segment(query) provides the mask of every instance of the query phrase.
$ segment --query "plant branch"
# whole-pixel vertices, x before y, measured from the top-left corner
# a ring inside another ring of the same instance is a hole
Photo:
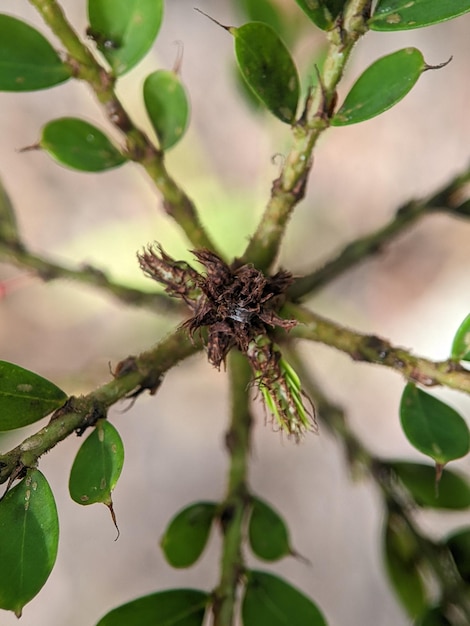
[[[337,255],[318,269],[296,280],[288,292],[290,297],[296,300],[321,288],[371,255],[381,252],[385,246],[424,216],[438,212],[442,212],[459,217],[468,217],[468,210],[463,197],[466,191],[466,187],[470,181],[470,171],[468,167],[463,173],[457,176],[431,196],[423,200],[410,201],[398,208],[393,219],[384,226],[369,234],[350,243]]]
[[[153,395],[157,390],[165,373],[179,362],[198,351],[202,346],[201,340],[191,340],[186,331],[180,328],[161,342],[154,348],[135,357],[128,357],[117,366],[112,380],[85,396],[76,397],[71,396],[63,406],[54,412],[49,422],[45,427],[26,439],[12,450],[0,455],[0,485],[11,477],[15,478],[25,468],[36,466],[39,458],[60,442],[75,432],[81,434],[89,427],[94,425],[99,418],[106,417],[107,409],[120,400],[135,398],[147,389]]]
[[[124,155],[142,166],[162,195],[165,210],[180,226],[194,247],[215,250],[214,244],[200,221],[196,208],[191,200],[168,173],[164,161],[164,154],[154,146],[147,136],[132,122],[114,91],[115,77],[100,64],[79,37],[68,21],[62,9],[55,0],[29,0],[41,15],[45,22],[61,42],[69,56],[67,61],[73,70],[75,77],[88,83],[92,89],[110,121],[124,135],[126,142]]]
[[[256,231],[250,241],[243,257],[243,262],[250,262],[263,271],[267,271],[276,259],[287,224],[295,207],[303,198],[312,162],[312,152],[320,135],[328,128],[336,103],[336,89],[355,43],[367,30],[366,18],[370,10],[371,0],[349,0],[345,5],[343,22],[337,24],[335,28],[328,32],[329,46],[324,65],[318,76],[318,84],[314,92],[308,96],[302,116],[293,127],[293,144],[286,158],[279,178],[274,181],[270,198]]]
[[[22,246],[0,242],[0,257],[21,268],[29,269],[33,274],[45,281],[60,279],[69,279],[96,287],[110,294],[125,304],[148,308],[154,311],[159,311],[167,313],[178,313],[184,310],[180,303],[163,293],[149,293],[120,284],[112,280],[101,270],[88,264],[77,268],[72,268],[52,262],[30,252]]]
[[[251,369],[247,360],[239,351],[233,350],[229,356],[229,366],[232,400],[231,422],[226,437],[226,445],[230,459],[230,464],[226,497],[221,506],[221,524],[223,535],[223,542],[220,577],[219,583],[214,595],[213,611],[214,617],[214,626],[232,626],[235,622],[234,614],[237,602],[237,593],[244,570],[244,564],[241,548],[243,541],[243,529],[249,502],[247,483],[248,466],[251,447],[251,433],[252,417],[249,406],[249,387],[252,376]]]
[[[443,361],[433,361],[413,354],[404,348],[393,346],[390,342],[374,335],[367,335],[344,327],[305,309],[297,305],[287,304],[284,308],[284,312],[288,317],[297,319],[299,323],[289,333],[290,337],[302,338],[322,343],[348,354],[353,360],[367,362],[392,368],[410,381],[428,387],[441,385],[470,394],[470,372],[464,368],[457,362],[450,359]]]

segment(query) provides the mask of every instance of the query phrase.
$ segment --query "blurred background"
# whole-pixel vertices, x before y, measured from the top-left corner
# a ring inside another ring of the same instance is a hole
[[[41,460],[40,467],[56,494],[61,528],[58,561],[45,587],[24,610],[21,626],[91,626],[112,607],[152,591],[179,586],[213,588],[218,578],[219,539],[214,536],[201,562],[189,570],[174,571],[165,562],[157,544],[167,523],[177,510],[197,499],[218,500],[224,495],[227,462],[222,443],[228,415],[227,376],[214,371],[200,354],[170,372],[156,397],[141,396],[131,409],[122,402],[109,415],[125,442],[126,462],[113,499],[121,535],[116,544],[114,527],[105,506],[80,507],[68,497],[68,473],[81,440],[69,438]],[[406,46],[418,46],[430,66],[454,58],[442,71],[426,72],[405,100],[381,116],[356,126],[330,129],[319,142],[307,195],[289,226],[280,264],[297,274],[311,270],[352,239],[383,225],[402,202],[431,193],[468,165],[470,137],[468,61],[470,57],[469,15],[438,26],[395,34],[369,33],[357,46],[340,92],[340,101],[359,74],[377,57]],[[197,204],[206,227],[231,255],[241,254],[262,210],[289,144],[289,127],[251,108],[236,81],[231,36],[192,9],[195,5],[224,24],[239,25],[244,19],[237,2],[214,0],[169,0],[158,41],[144,61],[119,82],[118,92],[135,122],[149,131],[140,89],[145,76],[156,68],[173,68],[180,41],[184,49],[182,77],[190,95],[192,112],[188,136],[168,155],[169,170]],[[131,164],[101,175],[68,171],[40,152],[19,153],[20,148],[36,143],[45,122],[61,116],[80,116],[115,135],[85,84],[69,82],[52,90],[22,94],[0,93],[0,175],[14,203],[23,237],[32,250],[63,263],[93,263],[127,284],[152,289],[150,282],[140,274],[134,254],[149,242],[159,241],[173,257],[187,256],[187,243],[162,210],[160,198],[138,167]],[[262,408],[257,406],[250,482],[253,490],[280,511],[290,526],[293,545],[312,565],[291,558],[262,568],[279,573],[316,600],[332,626],[405,626],[408,622],[388,585],[379,553],[382,513],[379,495],[368,481],[352,482],[339,447],[323,429],[297,446],[266,426]],[[436,215],[421,222],[377,256],[349,272],[311,299],[314,310],[364,332],[375,333],[433,359],[447,358],[455,331],[470,309],[468,278],[470,224]],[[120,304],[91,288],[61,281],[48,284],[32,281],[0,301],[0,356],[51,379],[71,394],[85,393],[110,379],[109,365],[152,346],[178,322]],[[344,405],[351,427],[376,454],[388,458],[419,459],[401,433],[397,411],[404,382],[393,372],[354,362],[330,349],[308,343],[301,350],[334,402]],[[322,51],[324,35],[309,23],[293,0],[278,1],[300,34],[293,52],[308,85]],[[469,514],[420,514],[424,529],[438,536],[469,519]],[[48,36],[48,31],[27,1],[2,0],[1,11],[22,18]],[[62,0],[63,9],[82,35],[87,25],[85,2]],[[456,393],[438,391],[450,404],[470,416],[470,399]],[[31,432],[25,429],[2,437],[0,445],[6,451]],[[1,264],[0,281],[20,275],[20,270]],[[17,624],[15,616],[1,612],[0,625]],[[452,465],[470,470],[468,459]]]

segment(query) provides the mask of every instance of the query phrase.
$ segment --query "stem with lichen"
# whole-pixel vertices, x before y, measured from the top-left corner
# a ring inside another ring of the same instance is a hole
[[[180,226],[193,246],[200,248],[216,249],[215,245],[204,228],[192,201],[173,179],[166,169],[163,152],[157,149],[143,132],[135,126],[123,107],[114,90],[115,77],[100,64],[79,37],[68,21],[62,9],[55,0],[29,0],[41,15],[45,22],[61,42],[68,54],[67,60],[76,78],[87,82],[92,89],[110,121],[123,135],[126,141],[125,156],[141,165],[145,170],[162,195],[165,210]]]
[[[229,358],[229,369],[231,388],[231,421],[226,436],[226,446],[230,461],[227,492],[221,507],[221,516],[220,520],[223,537],[223,543],[219,583],[214,593],[213,608],[214,626],[233,626],[235,619],[235,612],[237,604],[237,594],[244,569],[242,550],[244,524],[249,504],[247,484],[248,465],[249,463],[252,417],[249,404],[249,387],[251,379],[251,369],[245,356],[233,349]]]

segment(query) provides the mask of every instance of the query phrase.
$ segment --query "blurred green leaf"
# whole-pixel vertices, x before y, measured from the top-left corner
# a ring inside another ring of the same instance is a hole
[[[0,91],[10,91],[15,92],[45,89],[63,82],[70,78],[71,72],[69,66],[63,63],[50,43],[37,31],[27,24],[9,15],[0,14]]]
[[[279,577],[262,571],[248,571],[247,576],[247,581],[242,602],[242,618],[243,626],[326,626],[327,623],[317,605],[300,591]]]
[[[423,71],[427,68],[421,52],[417,48],[408,47],[380,58],[367,68],[352,87],[344,102],[331,121],[332,126],[341,126],[361,122],[377,116],[390,108],[400,101],[414,86]]]
[[[157,70],[148,76],[145,80],[143,89],[144,101],[150,120],[159,140],[160,146],[163,150],[167,150],[176,144],[182,137],[188,125],[189,111],[188,99],[184,88],[175,72],[164,70]]]
[[[96,42],[98,47],[110,65],[116,75],[123,75],[138,63],[147,53],[157,37],[162,21],[164,0],[88,0],[88,13],[90,24],[89,33]]]
[[[38,470],[29,470],[25,478],[7,493],[0,502],[0,560],[2,572],[0,579],[0,608],[10,610],[20,617],[24,606],[39,592],[47,580],[55,563],[58,547],[59,527],[56,506],[52,492],[46,479]]]
[[[10,245],[16,246],[21,245],[21,242],[16,219],[14,208],[9,196],[0,179],[0,241]]]
[[[458,360],[470,361],[470,313],[458,328],[453,340],[451,354],[452,358]]]
[[[442,607],[436,606],[438,607],[433,607],[427,610],[423,616],[412,625],[414,626],[452,626],[451,622],[449,622],[444,613]]]
[[[0,360],[0,431],[13,430],[36,422],[64,404],[68,395],[54,384],[38,375],[17,365]]]
[[[262,22],[272,27],[274,31],[280,34],[287,35],[286,15],[282,13],[281,9],[276,3],[271,0],[240,0],[238,4],[248,21]]]
[[[207,543],[210,532],[217,510],[216,502],[197,502],[180,511],[171,521],[162,537],[160,544],[166,559],[174,568],[184,568],[193,565],[200,557]]]
[[[284,521],[276,511],[265,502],[257,498],[253,498],[252,503],[252,509],[249,524],[249,540],[251,548],[256,556],[267,561],[272,561],[280,559],[292,553],[290,546],[288,530]]]
[[[427,605],[427,596],[421,575],[418,566],[419,549],[414,538],[405,522],[399,516],[391,514],[386,520],[384,528],[384,557],[386,569],[391,583],[401,603],[411,618],[415,619],[422,615]]]
[[[369,21],[369,26],[372,30],[383,31],[395,31],[419,28],[452,19],[470,11],[470,0],[412,0],[379,0],[372,17]]]
[[[456,411],[440,400],[418,388],[414,384],[410,383],[405,386],[400,405],[400,416],[402,428],[411,444],[423,453],[431,457],[438,465],[443,465],[452,460],[462,457],[468,453],[470,446],[470,435],[468,427],[465,421]]]
[[[111,494],[120,476],[124,461],[124,448],[120,435],[112,424],[103,419],[98,421],[94,429],[80,447],[73,463],[69,480],[69,491],[73,500],[79,504],[86,505],[97,503],[103,503],[109,507],[112,503]]]
[[[107,614],[98,622],[97,626],[202,626],[209,597],[207,593],[198,590],[188,589],[175,589],[156,593],[139,598],[114,609]]]
[[[470,583],[470,527],[466,527],[453,533],[447,538],[445,542],[451,553],[458,571],[463,580],[467,583]]]
[[[299,6],[312,21],[322,30],[328,30],[333,26],[338,15],[339,15],[345,4],[345,0],[295,0]]]
[[[397,476],[413,497],[418,506],[439,509],[465,509],[470,507],[470,485],[464,477],[455,472],[445,469],[440,479],[438,489],[436,489],[436,480],[435,468],[429,465],[410,462],[394,461],[390,465]]]
[[[300,85],[297,69],[289,52],[282,41],[273,29],[265,23],[259,22],[250,22],[238,28],[230,27],[229,31],[234,36],[236,57],[242,75],[249,86],[269,111],[282,121],[289,124],[294,123],[299,99]]]
[[[102,131],[85,121],[77,118],[64,117],[50,122],[43,127],[41,139],[39,143],[40,147],[47,151],[56,161],[70,168],[82,171],[97,172],[108,170],[121,165],[126,162],[125,158]]]

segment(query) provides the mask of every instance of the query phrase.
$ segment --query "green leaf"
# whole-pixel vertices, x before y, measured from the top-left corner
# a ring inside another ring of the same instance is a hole
[[[217,505],[212,502],[197,502],[180,511],[171,521],[162,537],[160,544],[166,559],[174,568],[184,568],[193,565],[200,557],[207,543],[212,524],[217,513]]]
[[[184,88],[175,72],[166,70],[158,70],[146,77],[143,89],[144,101],[150,120],[159,140],[160,146],[163,150],[167,150],[176,144],[182,137],[188,125],[189,111],[188,99]]]
[[[413,497],[418,506],[439,509],[453,509],[458,510],[470,507],[470,484],[458,473],[445,469],[442,473],[437,490],[435,480],[436,476],[434,467],[423,464],[397,461],[390,464],[397,476]]]
[[[470,527],[467,527],[455,532],[446,539],[446,544],[451,553],[458,571],[463,580],[468,584],[470,581]]]
[[[413,624],[413,626],[452,626],[451,622],[447,618],[444,613],[442,607],[437,606],[429,609],[426,612],[420,619]]]
[[[470,361],[470,313],[464,320],[458,329],[453,340],[451,353],[452,359],[459,360]]]
[[[13,430],[36,422],[64,404],[67,394],[51,382],[32,372],[12,363],[0,361],[0,431]]]
[[[10,91],[15,92],[45,89],[70,79],[71,73],[69,66],[63,63],[50,43],[37,31],[27,24],[9,15],[0,14],[0,91]]]
[[[164,0],[88,0],[88,13],[90,24],[89,35],[95,39],[98,47],[110,65],[116,75],[124,74],[137,64],[147,53],[157,37],[162,21]]]
[[[265,23],[259,22],[250,22],[238,28],[230,27],[229,31],[234,36],[236,57],[242,75],[249,86],[269,111],[282,121],[289,124],[294,123],[299,99],[300,85],[298,73],[292,57],[282,41],[273,29]]]
[[[384,530],[384,558],[387,572],[391,583],[401,603],[411,618],[415,619],[423,613],[427,604],[426,592],[418,566],[419,548],[414,537],[407,526],[399,516],[391,514],[386,520]]]
[[[332,126],[340,126],[352,124],[364,121],[374,117],[389,109],[402,99],[413,87],[423,71],[427,69],[422,54],[417,48],[408,47],[380,58],[367,68],[352,87],[343,104],[331,120]]]
[[[253,504],[249,524],[249,540],[251,548],[256,556],[267,561],[272,561],[280,559],[292,553],[289,542],[289,537],[288,530],[284,521],[275,510],[270,507],[267,503],[257,498],[253,498],[252,502]]]
[[[0,608],[10,610],[20,617],[24,606],[39,592],[46,582],[55,563],[58,546],[59,527],[56,506],[52,492],[44,476],[37,470],[29,470],[25,478],[7,493],[0,502],[0,560],[2,572],[0,579]]]
[[[462,457],[468,453],[470,446],[470,436],[468,427],[464,419],[453,409],[443,402],[418,388],[410,382],[405,388],[402,397],[400,407],[400,416],[402,428],[411,444],[423,453],[433,458],[438,465],[443,465],[452,460]]]
[[[259,626],[263,625],[276,626],[326,626],[326,621],[318,607],[310,599],[297,589],[279,577],[262,571],[249,571],[244,596],[242,602],[242,618],[243,626]]]
[[[21,242],[16,219],[14,208],[9,196],[0,179],[0,240],[10,245],[17,246],[21,246]]]
[[[97,172],[111,169],[123,164],[127,160],[102,132],[97,128],[81,119],[64,117],[50,122],[43,127],[39,146],[48,152],[58,162],[73,169],[90,172]]]
[[[296,0],[297,3],[304,12],[317,26],[323,30],[328,30],[333,26],[337,17],[343,8],[346,0]]]
[[[379,0],[373,15],[369,21],[369,25],[372,30],[383,31],[394,31],[411,29],[423,27],[449,20],[464,14],[470,10],[470,0],[414,0],[411,2],[408,0]]]
[[[278,6],[271,0],[241,0],[238,4],[243,11],[246,17],[250,21],[256,21],[265,23],[272,27],[275,32],[287,34],[286,23],[286,15],[282,13]]]
[[[73,500],[82,505],[87,505],[95,503],[103,503],[109,507],[112,503],[111,494],[120,476],[124,461],[124,450],[121,438],[114,426],[106,420],[99,420],[95,428],[79,448],[72,467],[69,480],[69,491]]]
[[[209,598],[208,594],[199,590],[187,589],[176,589],[156,593],[139,598],[112,610],[99,621],[97,626],[129,626],[133,625],[144,626],[201,626],[203,622],[206,608]]]

